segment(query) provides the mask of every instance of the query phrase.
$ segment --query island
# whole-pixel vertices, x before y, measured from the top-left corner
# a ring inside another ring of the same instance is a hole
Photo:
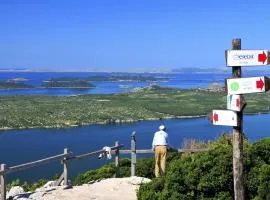
[[[95,85],[85,80],[79,80],[75,79],[73,80],[67,79],[69,80],[63,79],[65,80],[54,80],[44,81],[42,85],[42,87],[51,88],[91,88],[95,87]]]
[[[122,123],[128,123],[143,120],[154,120],[174,118],[180,118],[203,117],[207,116],[213,109],[226,109],[226,94],[224,90],[210,89],[187,89],[165,88],[157,86],[150,86],[134,91],[119,94],[101,95],[92,94],[90,95],[68,96],[0,96],[0,129],[15,129],[36,128],[40,127],[45,128],[49,128],[70,127],[91,124]],[[245,98],[248,105],[244,111],[245,114],[264,113],[269,113],[270,97],[270,93],[257,93],[259,94],[245,95]]]
[[[0,89],[25,89],[33,88],[34,86],[20,82],[12,81],[0,81]]]

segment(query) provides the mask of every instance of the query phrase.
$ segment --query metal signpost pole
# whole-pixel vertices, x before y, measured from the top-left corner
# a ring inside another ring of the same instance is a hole
[[[237,112],[238,118],[239,123],[238,126],[233,127],[233,168],[234,188],[234,199],[237,200],[244,200],[244,183],[243,156],[243,134],[242,130],[243,120],[243,110],[239,111],[241,112]],[[241,66],[233,66],[232,69],[232,77],[235,78],[241,78]],[[235,50],[240,50],[241,48],[241,39],[233,39],[232,42],[232,49]]]

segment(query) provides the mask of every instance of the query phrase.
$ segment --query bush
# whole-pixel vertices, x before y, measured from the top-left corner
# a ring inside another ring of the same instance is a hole
[[[87,183],[91,181],[94,181],[103,179],[108,178],[112,178],[116,172],[114,163],[110,163],[98,169],[88,171],[82,174],[79,174],[74,181],[74,185],[79,185]],[[145,159],[139,159],[137,160],[136,169],[136,175],[144,177],[151,178],[153,177],[154,161],[154,160],[150,158],[148,159],[143,158]],[[131,163],[130,159],[124,158],[125,159],[120,159],[120,164],[119,177],[129,177],[131,172],[130,170]]]
[[[17,180],[14,180],[10,183],[7,185],[7,190],[10,190],[12,187],[17,186],[21,186],[24,190],[26,192],[30,191],[34,191],[38,188],[42,187],[48,180],[44,179],[41,179],[35,182],[31,183],[26,182],[22,183],[19,179],[15,179]]]
[[[146,199],[217,199],[234,199],[232,165],[232,144],[231,135],[224,134],[216,141],[208,144],[209,151],[207,152],[192,154],[186,154],[181,157],[182,158],[174,159],[170,162],[165,175],[162,179],[155,179],[150,183],[142,185],[137,195],[139,199],[143,200]],[[245,199],[264,200],[270,199],[270,138],[267,138],[255,143],[251,145],[247,143],[247,140],[244,140],[244,160],[246,191],[246,195]]]
[[[233,186],[232,163],[232,146],[231,137],[223,135],[214,143],[208,145],[210,149],[208,152],[197,153],[195,154],[188,153],[177,159],[172,159],[172,161],[168,163],[168,167],[165,176],[161,179],[155,179],[150,183],[142,185],[138,193],[138,199],[190,199],[233,199]]]
[[[247,174],[248,172],[247,179],[247,198],[259,200],[270,199],[270,138],[267,138],[253,144],[250,148],[248,152],[247,165]]]

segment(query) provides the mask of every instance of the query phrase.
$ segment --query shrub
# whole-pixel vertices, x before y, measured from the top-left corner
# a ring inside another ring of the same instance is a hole
[[[79,185],[87,183],[91,181],[99,180],[107,178],[112,178],[116,172],[115,169],[114,163],[110,163],[98,169],[92,170],[90,170],[82,174],[79,174],[74,181],[74,185]],[[152,158],[147,159],[143,158],[145,159],[139,159],[137,160],[136,171],[136,175],[144,177],[151,178],[153,177],[153,170],[154,162]],[[130,159],[124,158],[125,159],[120,159],[120,162],[119,177],[129,177],[131,172],[130,171],[131,162]]]
[[[232,146],[231,137],[223,135],[214,143],[208,145],[210,149],[208,152],[196,153],[197,154],[188,153],[177,159],[172,159],[168,166],[165,176],[161,179],[155,179],[150,183],[142,185],[138,193],[138,199],[204,199],[233,199],[233,186],[232,163]]]
[[[267,138],[253,144],[250,148],[248,152],[247,163],[247,174],[248,172],[247,179],[247,198],[252,199],[261,200],[266,199],[270,199],[270,138]]]
[[[26,192],[30,191],[34,191],[38,188],[42,187],[48,180],[44,179],[41,179],[37,181],[32,183],[26,182],[22,183],[19,179],[15,179],[17,180],[14,180],[10,183],[7,185],[7,190],[9,190],[13,187],[15,186],[19,186],[23,187],[24,191]]]

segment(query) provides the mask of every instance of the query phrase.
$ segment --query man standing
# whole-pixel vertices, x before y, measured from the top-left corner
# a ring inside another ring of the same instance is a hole
[[[155,176],[158,177],[162,176],[164,174],[166,165],[166,161],[167,147],[169,143],[168,140],[168,134],[164,131],[166,131],[166,127],[164,125],[160,125],[159,127],[159,131],[155,132],[152,144],[152,149],[155,153]]]

